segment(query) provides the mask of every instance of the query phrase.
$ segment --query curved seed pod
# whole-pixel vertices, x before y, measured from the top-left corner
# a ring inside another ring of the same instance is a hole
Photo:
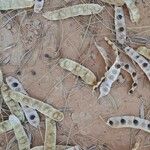
[[[105,69],[107,71],[109,67],[109,59],[105,49],[104,48],[100,46],[95,42],[95,45],[98,50],[102,56],[105,62],[105,66],[106,64]]]
[[[44,146],[44,150],[56,150],[56,122],[53,120],[47,117],[46,118],[46,124],[45,137]]]
[[[150,60],[150,49],[148,49],[148,48],[144,46],[141,46],[137,48],[137,52],[142,55],[146,58]]]
[[[6,104],[10,110],[11,113],[15,115],[16,115],[23,123],[25,119],[23,111],[18,102],[17,102],[11,98],[9,97],[8,90],[8,86],[5,84],[3,84],[1,88],[1,93]]]
[[[64,8],[63,8],[56,10],[53,11],[49,11],[43,14],[43,17],[47,18],[49,20],[55,20],[66,19],[72,17],[83,15],[83,16],[86,15],[97,14],[101,12],[103,10],[104,6],[101,6],[97,4],[80,4],[78,5],[71,6]]]
[[[138,23],[140,18],[140,16],[139,9],[136,7],[135,2],[137,1],[133,0],[124,0],[125,3],[129,11],[131,21],[134,23]]]
[[[56,121],[59,121],[63,120],[64,116],[63,113],[56,109],[50,105],[40,101],[36,99],[30,97],[21,93],[11,90],[8,90],[9,96],[16,101],[23,104],[24,105],[26,105],[32,108],[37,110],[45,115],[50,118]]]
[[[9,118],[9,120],[14,131],[18,144],[19,150],[30,150],[30,142],[27,135],[26,134],[24,129],[19,119],[14,115],[10,115]]]
[[[0,10],[4,10],[15,9],[19,9],[23,8],[32,7],[34,4],[34,0],[0,0]]]
[[[120,6],[124,5],[124,0],[100,0],[103,2],[107,3],[111,5]]]
[[[105,73],[105,77],[100,86],[99,91],[100,89],[100,94],[99,98],[103,97],[104,96],[108,95],[111,89],[112,85],[117,79],[120,73],[121,69],[121,65],[119,59],[119,55],[116,60],[109,70]]]
[[[115,6],[115,25],[116,37],[117,41],[121,44],[124,44],[126,40],[126,27],[124,14],[123,9],[124,8]]]
[[[62,68],[72,72],[73,74],[78,76],[82,78],[83,81],[87,84],[91,85],[95,85],[97,81],[96,82],[96,77],[92,71],[91,71],[87,68],[72,60],[66,58],[62,58],[59,60],[59,64]]]
[[[12,130],[12,127],[9,121],[10,120],[5,120],[7,121],[0,122],[0,134],[1,134],[10,130]]]
[[[44,5],[44,0],[35,0],[34,8],[34,12],[39,13],[42,9]]]
[[[32,126],[36,127],[38,126],[40,121],[39,116],[36,110],[33,109],[27,106],[21,104],[23,110],[28,121]],[[7,84],[10,88],[11,89],[15,91],[21,92],[22,93],[28,95],[26,91],[24,89],[21,83],[15,78],[11,76],[7,77],[6,78],[6,82]]]
[[[150,82],[150,64],[144,57],[139,54],[132,48],[128,46],[124,48],[124,50],[129,57],[139,65],[139,66],[143,71],[149,80]]]
[[[122,68],[121,66],[121,68],[129,73],[133,81],[132,86],[128,93],[131,94],[134,92],[137,87],[138,83],[137,74],[135,70],[131,67],[132,66],[126,63],[122,62],[121,63]]]
[[[112,117],[108,119],[107,124],[113,128],[131,128],[140,129],[150,133],[150,121],[144,119],[138,118],[140,117],[130,116],[118,116],[116,117]]]

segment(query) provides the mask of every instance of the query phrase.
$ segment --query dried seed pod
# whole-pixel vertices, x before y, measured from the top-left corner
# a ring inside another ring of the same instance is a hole
[[[102,77],[101,81],[97,83],[97,84],[94,88],[98,86],[99,85],[100,85],[99,90],[100,90],[100,94],[99,98],[103,97],[104,96],[108,95],[108,94],[110,91],[113,83],[117,80],[121,70],[121,65],[118,53],[118,49],[117,46],[106,37],[105,38],[106,42],[110,45],[115,52],[116,58],[115,62],[114,63],[110,68],[108,71],[107,70],[104,77]]]
[[[12,127],[9,121],[10,120],[5,120],[7,121],[0,122],[0,134],[1,134],[10,130],[12,130]]]
[[[6,10],[15,9],[19,9],[23,8],[32,7],[34,4],[34,0],[1,0],[0,3],[0,10]]]
[[[124,0],[100,0],[103,2],[107,3],[111,5],[120,6],[124,5]]]
[[[17,102],[11,98],[9,97],[8,90],[8,86],[5,84],[3,84],[1,88],[1,93],[6,104],[10,110],[12,114],[16,115],[23,123],[25,119],[23,111],[18,102]]]
[[[56,122],[53,120],[47,117],[46,118],[46,124],[45,137],[44,146],[44,150],[55,150],[56,148]]]
[[[60,121],[63,120],[64,116],[63,113],[56,109],[50,105],[45,103],[33,98],[18,92],[11,90],[6,91],[8,92],[10,97],[16,101],[23,104],[24,105],[26,105],[32,108],[37,110],[45,115],[50,118],[56,121]]]
[[[37,127],[39,125],[40,119],[38,114],[37,111],[32,108],[29,107],[21,104],[23,110],[28,121],[32,126]],[[28,95],[26,91],[24,89],[21,83],[15,78],[11,76],[7,76],[9,77],[6,77],[6,82],[7,84],[10,88],[11,89],[15,91],[21,92],[22,93]]]
[[[81,4],[77,5],[71,6],[64,8],[62,8],[57,10],[45,12],[43,15],[43,17],[47,18],[49,20],[55,20],[66,19],[72,17],[83,15],[83,16],[86,15],[97,14],[101,12],[103,10],[104,6],[101,6],[97,4]]]
[[[10,115],[9,118],[10,123],[14,131],[18,144],[19,150],[30,150],[30,142],[27,135],[26,134],[24,129],[19,119],[14,115]]]
[[[126,40],[126,27],[124,14],[123,9],[124,8],[115,6],[115,25],[116,37],[117,41],[121,44],[124,44]]]
[[[125,3],[129,11],[131,21],[134,23],[138,23],[140,18],[140,16],[139,9],[136,7],[135,2],[137,1],[133,0],[124,0]]]
[[[105,73],[105,77],[101,84],[99,90],[100,88],[100,94],[99,98],[103,97],[104,96],[108,95],[111,89],[112,85],[117,79],[120,73],[121,69],[121,65],[119,59],[119,55],[116,59],[116,60],[109,70]]]
[[[138,53],[132,48],[128,46],[124,48],[124,50],[129,57],[139,65],[139,66],[143,71],[149,80],[150,82],[150,63],[142,56]]]
[[[42,9],[44,5],[44,0],[35,0],[34,8],[34,12],[39,13]]]
[[[72,60],[66,58],[62,58],[59,60],[59,64],[62,68],[72,72],[73,74],[78,76],[81,77],[82,80],[87,84],[91,85],[95,85],[97,81],[96,82],[96,77],[92,71],[91,71],[87,68]]]
[[[150,121],[144,119],[138,118],[140,117],[130,116],[118,116],[116,117],[112,117],[108,119],[107,124],[113,128],[131,128],[140,129],[150,133]]]
[[[144,46],[139,46],[141,47],[138,47],[136,51],[140,54],[144,56],[146,58],[150,60],[150,49],[148,49],[148,48]]]
[[[135,69],[132,68],[130,64],[122,62],[121,63],[122,68],[121,66],[121,68],[129,73],[133,81],[132,86],[128,93],[131,94],[134,92],[138,85],[137,73],[136,73]]]
[[[104,48],[100,46],[95,42],[95,45],[98,50],[102,56],[105,62],[105,66],[106,64],[105,69],[107,71],[109,67],[109,61],[108,56],[105,49]]]

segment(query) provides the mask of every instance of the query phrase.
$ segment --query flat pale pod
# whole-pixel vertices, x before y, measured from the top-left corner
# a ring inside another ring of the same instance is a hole
[[[120,6],[124,5],[124,0],[101,0],[102,2],[107,3],[111,5]]]
[[[21,107],[18,102],[14,100],[10,97],[9,96],[8,89],[10,88],[5,84],[3,83],[2,87],[1,88],[1,93],[4,100],[6,104],[10,110],[11,113],[15,115],[16,115],[23,123],[25,119],[23,111]]]
[[[135,69],[133,69],[131,65],[127,63],[123,62],[121,62],[121,68],[130,74],[131,77],[133,81],[132,85],[128,93],[131,94],[134,92],[138,85],[137,73],[136,73]]]
[[[11,90],[8,90],[9,96],[14,100],[20,103],[22,103],[22,104],[37,110],[48,117],[56,121],[62,121],[64,117],[63,113],[56,109],[52,106],[41,101],[36,99],[23,94],[22,93]]]
[[[124,44],[126,40],[126,27],[124,14],[123,9],[124,8],[120,7],[115,6],[115,25],[116,39],[120,44]]]
[[[12,127],[9,120],[5,120],[7,121],[0,122],[0,134],[4,133],[10,130],[12,130]]]
[[[45,125],[46,123],[45,137],[44,146],[44,150],[56,150],[56,122],[53,120],[47,117],[46,116],[46,121]]]
[[[134,0],[124,0],[125,3],[129,11],[130,18],[133,23],[138,23],[140,18],[140,13],[138,8],[135,4],[136,1]]]
[[[28,121],[31,125],[35,127],[39,126],[40,120],[39,116],[36,110],[27,106],[21,104],[23,110]],[[9,77],[6,77],[6,82],[7,84],[10,88],[11,89],[15,91],[21,92],[22,93],[28,95],[27,93],[20,82],[15,78],[11,76],[7,76]]]
[[[82,80],[87,84],[91,85],[95,85],[97,82],[96,75],[95,77],[94,73],[87,68],[82,65],[81,65],[78,63],[70,59],[65,58],[61,58],[59,61],[59,64],[62,68],[67,70],[73,73],[73,74],[78,76],[81,77]]]
[[[142,119],[138,117],[132,116],[115,116],[117,117],[112,117],[108,119],[107,123],[110,127],[115,128],[131,128],[140,129],[146,132],[150,133],[150,121],[148,120]]]
[[[125,53],[135,62],[136,62],[143,71],[147,77],[150,82],[150,63],[141,55],[132,48],[128,46],[124,48]]]
[[[30,142],[26,133],[25,132],[25,131],[19,119],[14,115],[10,115],[9,118],[10,123],[14,131],[16,139],[17,139],[19,150],[30,150]]]
[[[46,0],[35,0],[34,8],[34,12],[37,13],[39,13],[42,9],[44,5],[44,1]]]
[[[101,12],[103,10],[104,6],[101,6],[97,4],[80,4],[76,5],[67,7],[52,11],[45,12],[43,15],[43,17],[44,17],[49,20],[55,20],[66,19],[71,17],[82,16],[88,15],[97,14]]]
[[[15,9],[19,9],[31,7],[34,5],[34,0],[0,0],[0,10],[6,10]]]
[[[141,47],[138,47],[136,51],[140,54],[144,56],[146,58],[150,60],[150,49],[144,46],[139,46]]]

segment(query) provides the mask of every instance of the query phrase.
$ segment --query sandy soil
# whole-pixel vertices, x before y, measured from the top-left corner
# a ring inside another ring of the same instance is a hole
[[[133,64],[131,60],[124,54],[122,54],[122,59],[130,63],[137,71],[139,83],[138,88],[133,95],[128,95],[128,91],[131,85],[132,81],[130,77],[126,72],[122,71],[122,75],[125,80],[123,83],[115,82],[109,95],[99,100],[97,98],[99,94],[98,90],[92,95],[92,87],[85,84],[83,81],[67,71],[61,69],[58,65],[58,60],[63,57],[66,57],[74,60],[82,64],[94,72],[99,81],[104,74],[105,70],[105,65],[102,57],[99,53],[94,44],[96,40],[98,44],[107,49],[111,62],[114,62],[113,51],[104,40],[105,35],[115,42],[114,23],[113,17],[114,11],[114,7],[103,3],[99,0],[92,1],[70,0],[45,0],[46,2],[43,11],[52,10],[63,7],[81,3],[90,2],[101,4],[106,6],[105,10],[97,16],[82,16],[60,21],[49,21],[43,18],[41,14],[35,14],[32,9],[13,11],[1,12],[0,17],[0,45],[1,67],[5,77],[10,75],[19,79],[30,96],[37,98],[50,104],[60,109],[64,112],[65,116],[64,120],[57,124],[57,144],[80,145],[81,149],[96,150],[131,150],[132,147],[137,140],[141,140],[140,150],[150,150],[150,135],[142,131],[131,129],[113,129],[106,125],[107,119],[112,116],[130,115],[139,116],[139,109],[142,102],[144,102],[146,118],[150,119],[149,111],[150,87],[148,80],[138,66]],[[128,38],[133,41],[128,44],[135,48],[142,44],[141,39],[142,38],[148,41],[147,42],[143,44],[150,48],[150,43],[148,40],[150,39],[150,4],[149,0],[141,1],[143,0],[137,0],[137,5],[140,10],[141,18],[140,22],[136,24],[131,23],[127,9],[124,5]],[[24,126],[32,133],[32,146],[42,145],[44,141],[44,122],[45,118],[41,114],[41,125],[39,129],[34,128],[27,124]],[[0,136],[0,150],[4,150],[13,133],[13,132]],[[7,118],[6,113],[3,117]]]

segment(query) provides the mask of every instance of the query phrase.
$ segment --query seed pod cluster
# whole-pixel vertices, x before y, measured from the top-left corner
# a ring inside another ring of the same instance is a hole
[[[21,104],[23,110],[28,121],[31,125],[35,127],[39,126],[39,122],[40,122],[39,116],[36,110],[27,106]],[[24,94],[28,95],[26,91],[24,89],[21,83],[15,78],[11,76],[7,76],[9,77],[6,77],[6,82],[7,84],[12,90],[20,92]]]
[[[140,129],[146,132],[150,133],[150,121],[144,119],[138,118],[140,117],[130,116],[115,116],[117,117],[112,117],[108,119],[107,123],[110,127],[115,128],[131,128]]]
[[[8,95],[17,102],[22,103],[22,104],[30,107],[37,110],[48,117],[56,121],[61,121],[64,117],[63,113],[56,109],[50,105],[40,101],[41,100],[38,100],[23,94],[22,93],[10,90],[8,90]]]

